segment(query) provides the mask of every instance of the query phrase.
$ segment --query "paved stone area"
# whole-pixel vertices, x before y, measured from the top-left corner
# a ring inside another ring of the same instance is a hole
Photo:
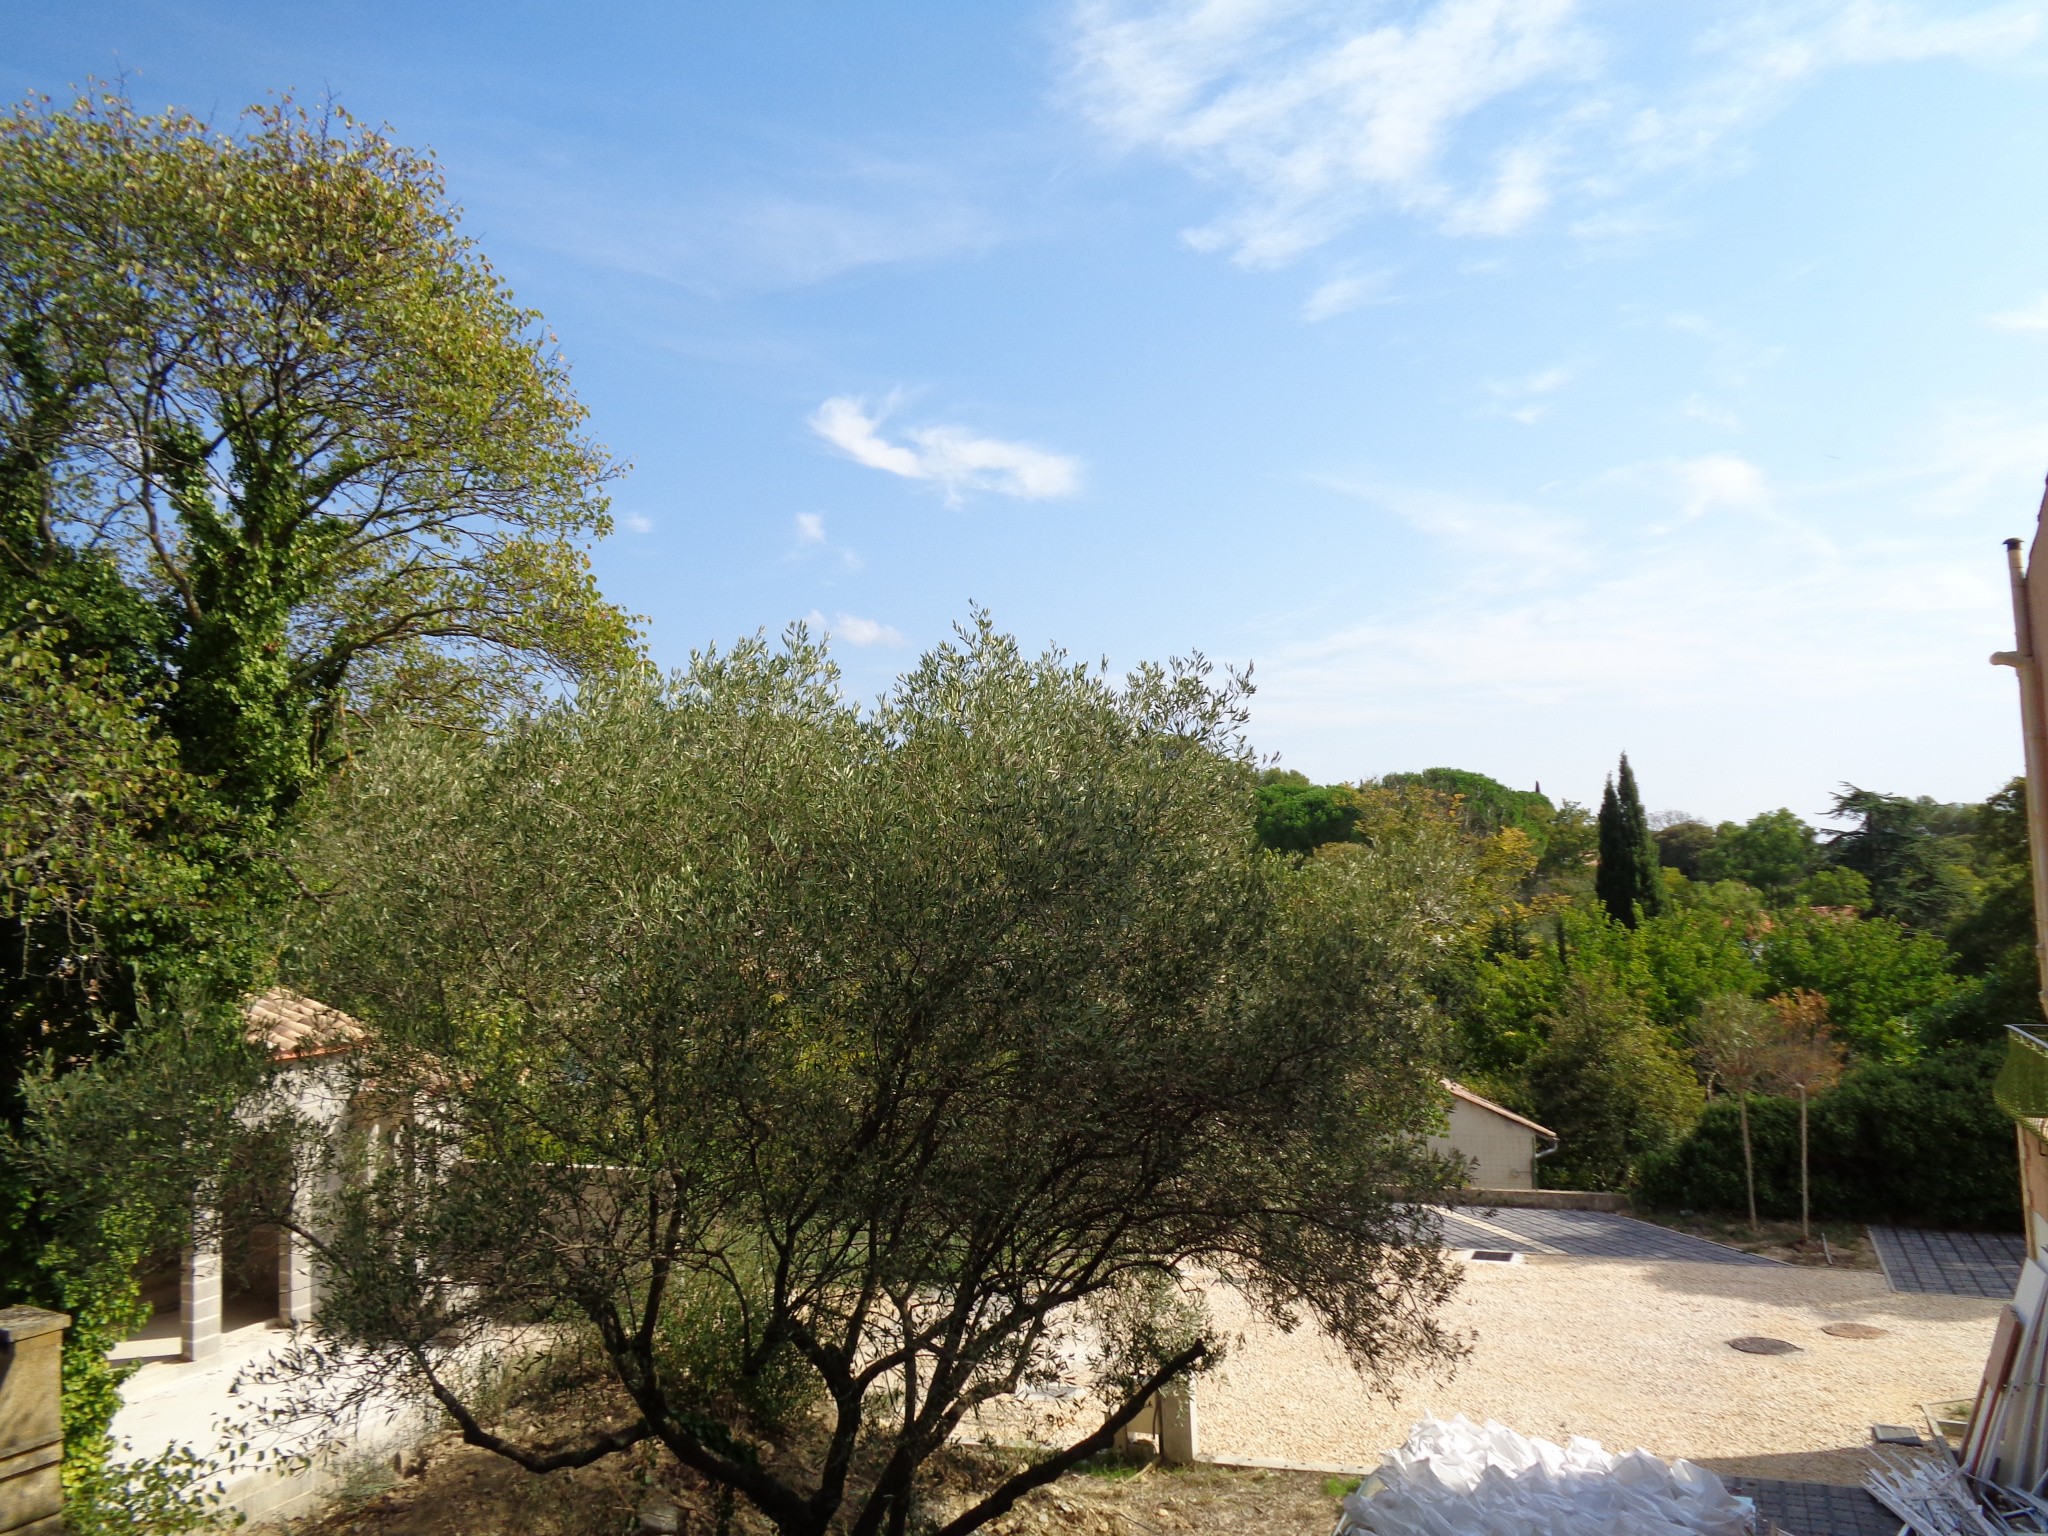
[[[1754,1500],[1760,1517],[1775,1523],[1793,1536],[1895,1536],[1900,1528],[1898,1519],[1860,1487],[1731,1476],[1723,1478],[1731,1491]]]
[[[1443,1212],[1444,1247],[1459,1249],[1505,1249],[1527,1253],[1642,1260],[1679,1260],[1725,1264],[1776,1266],[1776,1261],[1622,1215],[1603,1212],[1509,1208],[1492,1209],[1460,1208]]]
[[[2017,1234],[1954,1232],[1872,1225],[1868,1231],[1890,1287],[1897,1292],[1963,1296],[2005,1301],[2013,1295],[2026,1254],[2025,1238]]]
[[[1515,1243],[1498,1232],[1492,1232],[1461,1219],[1452,1211],[1440,1212],[1441,1224],[1441,1243],[1444,1248],[1464,1250],[1494,1250],[1525,1251],[1516,1247]]]

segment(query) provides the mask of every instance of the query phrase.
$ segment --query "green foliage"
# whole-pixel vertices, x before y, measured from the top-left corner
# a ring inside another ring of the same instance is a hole
[[[284,874],[275,854],[280,821],[338,754],[344,716],[394,712],[474,729],[631,658],[631,624],[596,594],[582,546],[608,528],[601,486],[615,468],[584,436],[563,361],[459,231],[434,166],[330,108],[314,115],[280,101],[226,133],[177,112],[152,117],[110,94],[60,109],[33,99],[0,117],[0,1035],[0,1122],[28,1139],[0,1158],[0,1297],[66,1305],[83,1319],[67,1351],[68,1477],[76,1488],[113,1488],[100,1465],[113,1379],[101,1353],[133,1318],[131,1221],[157,1218],[23,1162],[46,1129],[25,1123],[24,1081],[84,1068],[132,1032],[147,1002],[197,989],[231,1000],[254,986],[270,956]]]
[[[1261,775],[1257,790],[1256,828],[1261,845],[1278,851],[1305,854],[1326,843],[1349,839],[1361,813],[1356,794],[1347,786],[1320,786],[1311,784],[1302,774],[1271,768]]]
[[[1958,1048],[1905,1063],[1872,1062],[1853,1068],[1837,1086],[1815,1097],[1810,1112],[1815,1216],[2013,1230],[2020,1213],[2011,1121],[1992,1102],[1991,1085],[2003,1056],[1996,1047]],[[1742,1161],[1735,1102],[1724,1096],[1710,1103],[1689,1137],[1646,1167],[1639,1194],[1654,1209],[1742,1210]],[[1771,1217],[1798,1216],[1798,1106],[1787,1098],[1755,1097],[1749,1102],[1761,1213]]]
[[[63,631],[41,624],[0,634],[0,933],[7,950],[0,988],[0,1123],[19,1124],[21,1074],[36,1052],[53,1052],[59,1061],[83,1060],[102,1048],[110,1023],[134,1012],[137,986],[240,988],[251,975],[247,902],[214,880],[215,865],[234,857],[226,819],[208,795],[208,786],[179,767],[177,749],[151,719],[162,688],[135,690],[104,657],[65,654]]]
[[[229,1518],[223,1504],[227,1483],[223,1461],[181,1445],[145,1459],[108,1450],[92,1457],[67,1455],[64,1470],[66,1531],[72,1536],[170,1536],[240,1524],[239,1516]],[[255,1465],[262,1454],[250,1452],[234,1460],[237,1465]]]
[[[1709,881],[1736,880],[1752,886],[1773,901],[1783,900],[1816,868],[1820,855],[1813,828],[1788,809],[1783,808],[1757,815],[1741,825],[1725,822],[1717,831],[1712,845],[1700,854],[1699,877]]]
[[[1947,1001],[1957,989],[1947,948],[1934,936],[1912,932],[1894,920],[1795,908],[1778,914],[1759,940],[1759,961],[1767,992],[1788,992],[1801,987],[1822,994],[1828,1001],[1830,1019],[1854,1054],[1869,1060],[1904,1060],[1916,1052],[1919,1045],[1913,1016]]]
[[[260,1170],[235,1166],[231,1150],[246,1142],[242,1112],[268,1068],[244,1038],[238,1010],[188,1001],[157,1016],[148,1013],[109,1056],[63,1070],[48,1055],[22,1086],[27,1100],[24,1128],[4,1150],[26,1210],[16,1211],[15,1232],[41,1234],[17,1282],[19,1294],[73,1315],[63,1359],[64,1473],[71,1530],[191,1530],[211,1504],[208,1463],[183,1452],[112,1467],[111,1422],[120,1405],[119,1384],[132,1368],[112,1364],[107,1352],[148,1318],[135,1276],[151,1251],[187,1237],[193,1192],[208,1187],[228,1196]]]
[[[1925,931],[1938,932],[1961,919],[1980,898],[1980,878],[1974,866],[1983,851],[1978,840],[1988,828],[1980,807],[1937,802],[1927,797],[1902,797],[1849,787],[1833,802],[1833,815],[1855,820],[1853,828],[1831,835],[1827,852],[1830,862],[1861,873],[1870,883],[1874,911]]]
[[[1629,1188],[1642,1161],[1666,1150],[1688,1131],[1699,1113],[1700,1091],[1689,1068],[1666,1035],[1649,1024],[1630,997],[1610,991],[1591,980],[1572,983],[1557,1014],[1548,1021],[1545,1043],[1526,1067],[1527,1102],[1535,1117],[1559,1135],[1559,1151],[1542,1165],[1542,1179],[1550,1187],[1612,1190]]]
[[[1457,797],[1463,823],[1475,836],[1489,837],[1512,827],[1525,835],[1539,858],[1544,853],[1558,811],[1541,791],[1517,791],[1485,775],[1466,770],[1438,767],[1411,773],[1386,774],[1379,783],[1391,789],[1415,787]]]
[[[1794,903],[1805,906],[1845,908],[1861,912],[1870,907],[1872,896],[1869,881],[1858,871],[1844,867],[1834,866],[1817,869],[1800,881],[1791,894]]]
[[[328,107],[315,116],[287,101],[251,111],[240,135],[176,113],[151,118],[110,94],[60,110],[32,100],[0,120],[0,519],[0,611],[37,598],[75,616],[82,644],[149,658],[174,682],[160,708],[185,762],[241,813],[283,811],[312,780],[343,710],[399,706],[471,723],[536,696],[547,680],[612,669],[629,651],[628,623],[596,595],[578,541],[608,528],[599,486],[613,466],[584,438],[563,363],[458,230],[435,166]]]
[[[472,728],[630,656],[630,625],[594,591],[581,545],[608,527],[600,487],[614,467],[586,440],[561,360],[458,230],[434,166],[330,109],[310,115],[287,101],[253,111],[235,134],[174,112],[153,118],[109,94],[61,109],[33,99],[0,117],[0,631],[8,648],[5,747],[31,777],[5,809],[11,907],[0,916],[6,1011],[0,1113],[12,1119],[27,1038],[79,1060],[107,1046],[133,1020],[139,995],[203,974],[230,991],[259,969],[279,818],[334,756],[344,714],[398,710]],[[39,816],[59,835],[42,849]]]
[[[1704,858],[1714,845],[1717,834],[1714,828],[1698,820],[1683,819],[1656,829],[1654,836],[1661,865],[1668,869],[1675,869],[1689,881],[1702,880]]]
[[[291,975],[373,1026],[373,1045],[349,1059],[364,1081],[419,1105],[384,1159],[357,1164],[326,1212],[324,1326],[380,1358],[417,1388],[445,1344],[488,1335],[507,1316],[579,1320],[598,1331],[650,1434],[793,1534],[897,1507],[968,1405],[1041,1369],[1066,1320],[1111,1291],[1144,1303],[1147,1281],[1191,1262],[1226,1266],[1269,1313],[1314,1318],[1371,1371],[1407,1370],[1452,1348],[1432,1310],[1452,1278],[1397,1189],[1432,1188],[1451,1172],[1420,1144],[1438,1112],[1441,1042],[1426,983],[1445,946],[1474,921],[1472,850],[1455,825],[1396,799],[1375,807],[1368,838],[1285,859],[1259,848],[1239,693],[1193,667],[1141,668],[1120,687],[1055,655],[1029,661],[984,622],[925,658],[872,713],[845,703],[825,657],[795,631],[780,652],[754,641],[666,682],[633,677],[484,742],[395,729],[334,783],[300,849],[319,890]],[[776,1448],[746,1383],[788,1345],[820,1407],[823,1440]],[[689,1370],[656,1347],[678,1288],[732,1292]],[[1155,1285],[1140,1326],[1113,1329],[1157,1378],[1198,1359]],[[545,1464],[472,1417],[470,1439]],[[844,1472],[857,1445],[875,1478],[849,1493]],[[880,1390],[907,1354],[916,1392]]]
[[[1659,876],[1660,860],[1626,753],[1621,755],[1617,780],[1607,782],[1598,818],[1598,865],[1594,883],[1595,893],[1611,918],[1632,930],[1642,917],[1655,917],[1663,908],[1663,889]]]

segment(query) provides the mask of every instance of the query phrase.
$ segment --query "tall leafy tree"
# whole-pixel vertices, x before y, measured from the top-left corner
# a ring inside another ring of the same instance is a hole
[[[147,1010],[186,988],[217,998],[224,1030],[276,945],[279,840],[300,799],[339,758],[349,716],[404,714],[472,731],[633,657],[632,623],[597,593],[584,549],[609,527],[603,488],[616,466],[586,435],[563,359],[461,232],[435,165],[331,108],[311,112],[283,100],[223,129],[178,112],[145,116],[111,93],[60,108],[36,98],[0,115],[0,762],[0,838],[0,1134],[0,1210],[0,1297],[61,1304],[81,1321],[66,1363],[68,1482],[86,1481],[114,1401],[101,1347],[133,1317],[136,1212],[83,1206],[78,1182],[45,1178],[21,1158],[31,1071],[74,1068],[113,1051]]]
[[[1261,843],[1277,851],[1306,854],[1321,845],[1350,839],[1362,811],[1357,794],[1349,785],[1322,786],[1311,783],[1305,775],[1290,770],[1268,769],[1260,775],[1257,793],[1256,826]]]
[[[583,547],[609,528],[603,486],[616,467],[586,436],[563,359],[460,231],[435,165],[330,107],[314,112],[280,101],[226,131],[184,114],[142,115],[115,94],[61,108],[33,99],[0,118],[0,630],[43,630],[64,654],[95,658],[109,697],[129,701],[227,821],[197,865],[222,904],[262,881],[274,829],[338,751],[338,728],[347,715],[394,710],[473,728],[632,655],[631,623],[596,592]],[[98,968],[73,965],[14,913],[4,947],[14,958],[0,992],[17,1035],[120,1021],[156,954],[114,943]],[[19,1059],[0,1062],[6,1108]]]
[[[1981,898],[1982,882],[1977,869],[1985,812],[1978,806],[1938,802],[1928,797],[1906,797],[1846,786],[1833,803],[1832,814],[1853,824],[1827,836],[1828,860],[1862,874],[1870,883],[1875,912],[1936,932],[1963,918]]]
[[[1736,1096],[1749,1224],[1753,1233],[1759,1228],[1754,1149],[1751,1131],[1750,1098],[1768,1078],[1773,1063],[1774,1017],[1771,1010],[1755,998],[1738,992],[1706,998],[1693,1028],[1693,1040],[1702,1066],[1710,1079]]]
[[[1598,860],[1594,892],[1612,918],[1633,929],[1641,917],[1658,915],[1663,906],[1659,851],[1650,831],[1629,760],[1624,752],[1620,759],[1617,778],[1607,781],[1598,818]]]
[[[1741,825],[1726,822],[1717,829],[1712,845],[1700,858],[1700,876],[1708,880],[1741,880],[1774,899],[1784,899],[1817,866],[1819,853],[1813,829],[1793,812],[1783,808],[1757,815]]]

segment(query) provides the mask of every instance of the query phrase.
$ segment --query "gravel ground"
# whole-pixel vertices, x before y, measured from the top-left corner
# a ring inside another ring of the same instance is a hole
[[[1392,1402],[1374,1395],[1328,1340],[1308,1329],[1284,1335],[1252,1318],[1234,1292],[1219,1288],[1211,1297],[1218,1322],[1241,1337],[1229,1360],[1197,1388],[1200,1454],[1206,1459],[1370,1467],[1426,1413],[1497,1419],[1521,1432],[1562,1442],[1574,1434],[1596,1438],[1612,1451],[1638,1446],[1735,1474],[1836,1483],[1857,1483],[1868,1464],[1868,1427],[1875,1422],[1919,1424],[1919,1403],[1973,1395],[1999,1307],[1994,1300],[1890,1293],[1879,1273],[1772,1265],[1729,1265],[1530,1256],[1513,1265],[1473,1264],[1447,1308],[1446,1320],[1473,1336],[1474,1350],[1446,1381],[1409,1383]],[[1731,1350],[1728,1338],[1770,1336],[1799,1345],[1798,1353],[1764,1357]],[[1885,1328],[1887,1337],[1858,1341],[1825,1335],[1823,1324],[1852,1321]]]

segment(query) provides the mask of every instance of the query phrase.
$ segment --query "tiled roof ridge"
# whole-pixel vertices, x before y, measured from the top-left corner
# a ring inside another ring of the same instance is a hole
[[[359,1021],[339,1010],[283,986],[273,987],[249,1001],[244,1011],[249,1041],[265,1046],[279,1060],[302,1059],[344,1051],[361,1042],[367,1032]]]

